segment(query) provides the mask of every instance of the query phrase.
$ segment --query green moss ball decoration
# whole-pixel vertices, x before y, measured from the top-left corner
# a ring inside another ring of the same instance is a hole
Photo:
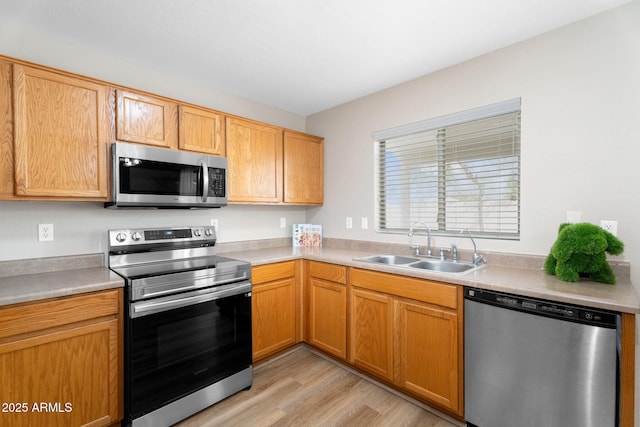
[[[550,251],[544,265],[544,270],[548,274],[557,276],[560,280],[568,282],[578,282],[582,276],[597,282],[612,284],[616,282],[615,276],[606,259],[605,252],[615,256],[622,253],[624,249],[624,244],[612,234],[598,226],[588,223],[566,223],[560,225],[558,236]]]

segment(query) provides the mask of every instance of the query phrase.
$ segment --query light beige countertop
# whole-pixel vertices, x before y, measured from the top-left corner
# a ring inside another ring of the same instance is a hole
[[[326,247],[320,248],[303,248],[277,247],[220,253],[222,255],[251,262],[253,266],[298,259],[306,259],[395,274],[427,279],[538,298],[630,313],[640,313],[640,303],[628,275],[617,275],[617,284],[611,285],[584,280],[574,283],[560,281],[554,276],[547,275],[540,267],[536,268],[524,267],[528,263],[517,257],[492,264],[492,257],[488,255],[488,265],[478,270],[461,275],[457,275],[427,271],[406,267],[375,264],[356,260],[360,258],[385,252],[380,250]]]
[[[336,247],[310,248],[293,248],[289,246],[264,247],[246,246],[234,244],[219,249],[218,254],[250,262],[254,266],[290,260],[305,259],[414,277],[550,300],[630,313],[640,313],[640,303],[629,278],[627,264],[626,273],[617,274],[617,284],[611,285],[583,280],[577,283],[566,283],[544,273],[541,267],[544,258],[531,259],[531,257],[488,254],[488,266],[463,275],[455,275],[421,270],[404,267],[368,263],[356,259],[382,253],[396,253],[409,255],[405,247],[401,253],[395,247],[356,245],[341,248],[339,240]],[[104,254],[90,254],[67,257],[0,262],[0,306],[16,303],[96,291],[124,286],[124,280],[104,266]],[[461,250],[461,260],[469,256]]]
[[[0,262],[0,306],[45,299],[72,295],[109,289],[123,287],[125,283],[123,279],[103,265],[104,254],[93,254],[65,257]]]

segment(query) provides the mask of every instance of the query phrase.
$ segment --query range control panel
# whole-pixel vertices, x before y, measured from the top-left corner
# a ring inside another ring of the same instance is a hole
[[[109,243],[110,247],[115,247],[156,244],[166,242],[174,242],[178,243],[182,242],[215,241],[216,237],[215,228],[211,226],[193,226],[189,227],[152,229],[131,229],[109,230]]]

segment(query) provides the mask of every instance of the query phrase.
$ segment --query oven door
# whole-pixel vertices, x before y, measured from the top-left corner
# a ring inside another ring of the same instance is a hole
[[[130,419],[134,419],[249,367],[252,361],[251,314],[251,281],[233,284],[139,302],[131,303],[126,351],[127,368],[127,411]]]

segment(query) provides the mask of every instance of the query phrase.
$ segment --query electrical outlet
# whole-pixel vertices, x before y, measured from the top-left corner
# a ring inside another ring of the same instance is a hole
[[[347,229],[351,229],[353,226],[353,224],[352,217],[346,217],[346,227]]]
[[[286,222],[286,217],[281,217],[280,220],[280,228],[286,228],[287,220]]]
[[[600,223],[600,227],[609,232],[615,236],[617,236],[617,225],[618,225],[617,221],[611,220],[601,220]]]
[[[218,225],[219,227],[218,219],[211,219],[210,225],[215,229],[217,236],[218,230]]]
[[[53,233],[53,224],[38,224],[38,241],[52,241],[54,240]]]
[[[368,217],[361,217],[361,229],[368,229]]]

